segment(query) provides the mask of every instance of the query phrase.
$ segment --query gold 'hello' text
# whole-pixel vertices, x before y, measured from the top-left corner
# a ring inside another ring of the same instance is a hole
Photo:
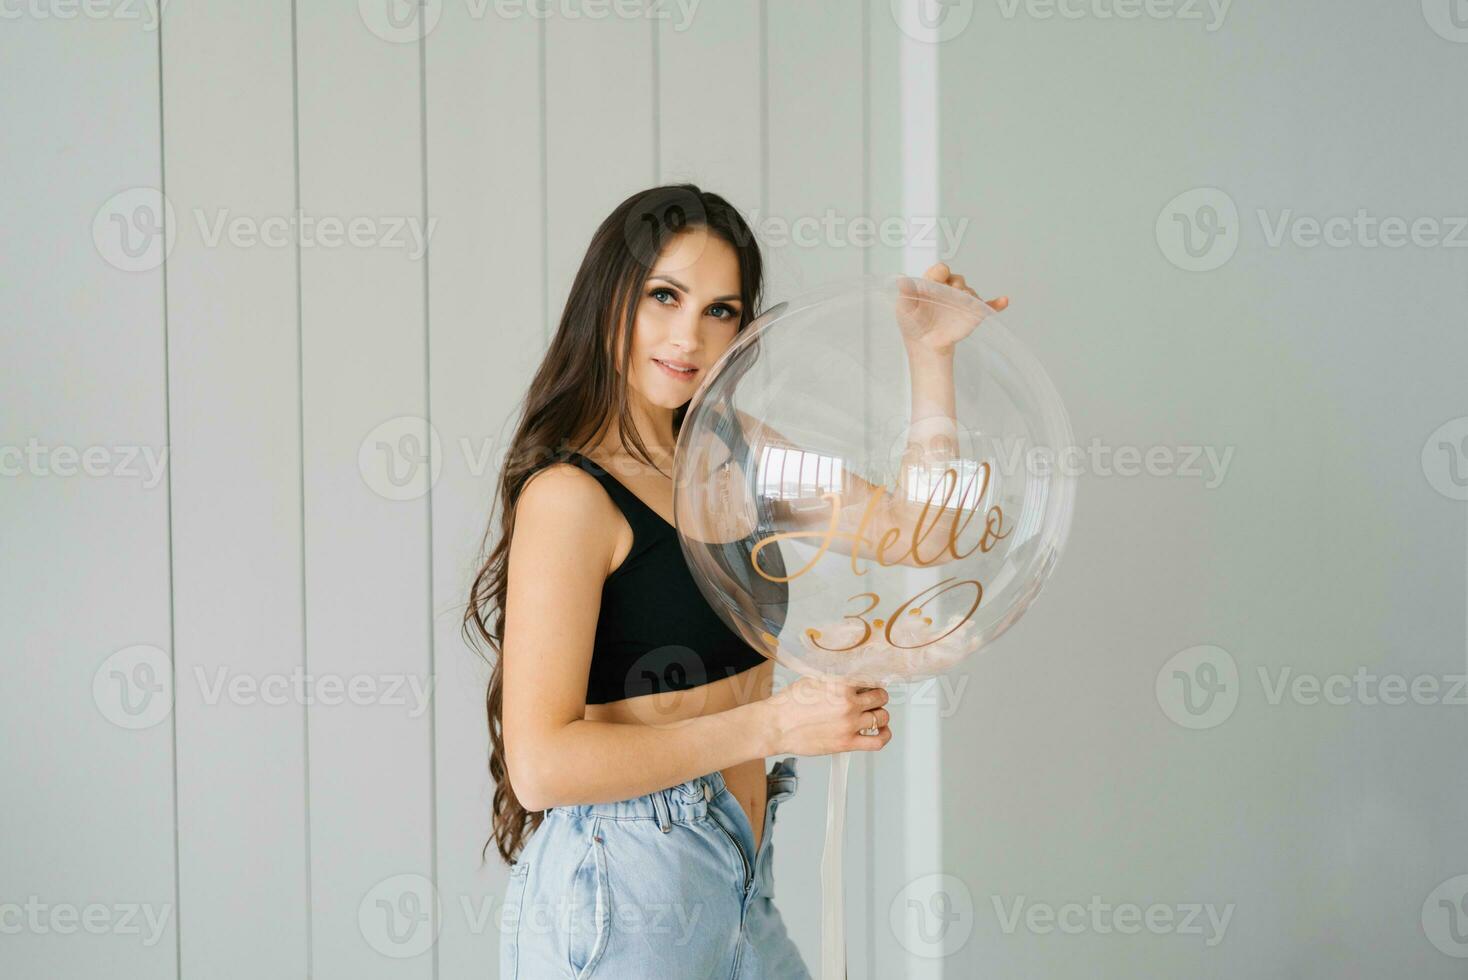
[[[873,542],[869,529],[879,513],[883,513],[887,489],[881,486],[868,497],[860,522],[854,531],[840,531],[841,495],[835,492],[821,494],[831,505],[831,517],[823,530],[781,532],[761,538],[751,550],[750,560],[755,572],[770,582],[788,582],[810,571],[836,540],[849,540],[851,568],[853,575],[865,575],[867,569],[860,566],[863,548],[872,547],[874,561],[885,567],[911,560],[911,564],[924,567],[946,560],[962,560],[977,551],[987,552],[1010,533],[1005,527],[1002,507],[996,503],[986,511],[984,532],[972,548],[960,553],[958,540],[979,511],[978,504],[988,491],[991,471],[989,462],[985,461],[976,468],[975,475],[983,475],[973,507],[962,506],[973,484],[972,479],[951,508],[949,502],[960,480],[958,472],[950,467],[944,471],[942,479],[932,488],[910,528],[893,522],[883,531],[879,540]],[[791,574],[779,576],[769,574],[761,566],[758,556],[763,548],[784,539],[820,538],[820,547],[806,564]],[[942,520],[945,511],[951,512],[945,543],[933,556],[925,558],[919,552],[920,547]],[[906,550],[894,557],[889,552],[905,534],[908,540]],[[943,498],[935,507],[933,497],[939,488],[943,488]]]

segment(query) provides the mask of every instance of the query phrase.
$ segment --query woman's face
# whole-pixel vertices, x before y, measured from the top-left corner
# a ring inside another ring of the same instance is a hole
[[[637,300],[630,364],[629,385],[651,404],[673,410],[688,402],[708,371],[733,341],[741,320],[740,277],[737,254],[731,245],[699,225],[670,238],[650,273]]]

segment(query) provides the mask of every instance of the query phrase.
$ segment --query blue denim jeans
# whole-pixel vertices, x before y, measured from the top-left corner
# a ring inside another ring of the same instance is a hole
[[[773,843],[778,805],[794,794],[798,780],[793,756],[778,760],[768,773],[764,836],[756,855],[749,820],[717,771],[644,796],[617,802],[551,808],[510,869],[501,922],[500,980],[594,977],[624,980],[808,980],[810,975],[774,904]]]

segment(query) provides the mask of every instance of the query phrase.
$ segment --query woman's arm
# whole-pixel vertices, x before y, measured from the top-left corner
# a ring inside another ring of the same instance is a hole
[[[777,751],[778,734],[768,699],[667,727],[585,720],[585,695],[602,589],[615,549],[618,511],[595,479],[571,465],[553,465],[532,477],[519,498],[511,543],[503,647],[503,728],[511,785],[520,804],[532,812],[560,805],[615,801],[638,796]]]
[[[910,344],[906,350],[911,388],[911,407],[906,459],[948,461],[959,449],[953,354],[934,351]]]

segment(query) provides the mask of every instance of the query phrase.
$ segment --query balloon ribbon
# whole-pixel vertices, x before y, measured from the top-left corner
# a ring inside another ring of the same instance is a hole
[[[823,898],[822,907],[822,941],[821,980],[846,980],[846,954],[844,938],[844,896],[842,880],[844,825],[850,752],[832,755],[828,793],[825,841],[821,866]]]

